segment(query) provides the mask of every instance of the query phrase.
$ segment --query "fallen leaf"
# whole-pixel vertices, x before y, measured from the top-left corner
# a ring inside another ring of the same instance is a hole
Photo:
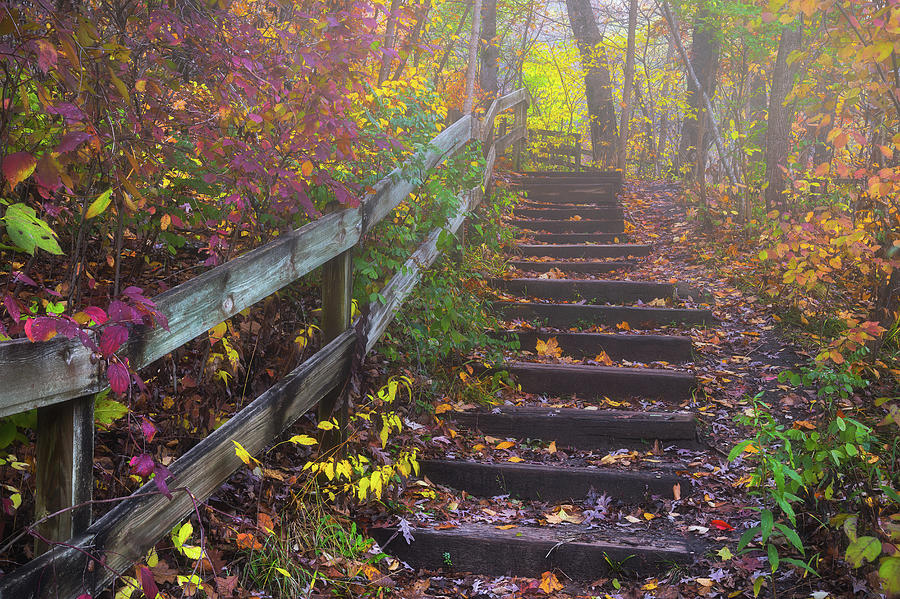
[[[559,581],[557,577],[552,572],[546,571],[541,576],[541,581],[539,588],[548,594],[564,589],[564,586]]]
[[[505,525],[495,526],[496,529],[503,530],[509,530],[515,528],[517,528],[517,525],[513,524],[509,524]]]

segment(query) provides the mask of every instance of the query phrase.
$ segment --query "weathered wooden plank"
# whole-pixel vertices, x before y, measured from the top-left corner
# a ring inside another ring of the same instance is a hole
[[[551,304],[508,302],[494,302],[494,308],[502,318],[536,320],[558,328],[567,328],[579,325],[588,327],[597,324],[615,325],[625,321],[634,329],[649,329],[671,324],[708,325],[717,323],[710,310],[670,308],[601,306],[570,304]]]
[[[158,308],[169,317],[169,331],[159,328],[134,332],[126,347],[119,354],[128,357],[132,366],[139,369],[179,347],[221,322],[285,286],[356,244],[360,237],[361,217],[359,209],[350,209],[326,216],[196,277],[153,298]],[[0,379],[5,383],[0,389],[0,417],[98,392],[107,385],[105,375],[92,361],[90,351],[76,341],[56,337],[48,342],[35,343],[22,339],[0,344]]]
[[[482,497],[489,497],[506,494],[518,499],[553,502],[583,500],[591,491],[627,502],[639,502],[653,495],[674,499],[674,488],[677,484],[680,492],[686,497],[691,487],[690,480],[670,473],[657,471],[626,471],[598,468],[565,466],[555,463],[549,465],[524,463],[486,463],[458,460],[421,460],[421,472],[433,482]]]
[[[0,597],[14,597],[18,599],[75,599],[86,592],[96,596],[113,579],[113,572],[124,572],[175,525],[194,510],[194,500],[186,492],[176,491],[171,499],[155,494],[156,484],[149,482],[89,527],[86,532],[71,539],[67,546],[58,546],[19,569],[0,578]],[[188,489],[197,500],[203,501],[243,464],[235,453],[234,440],[252,454],[257,454],[322,397],[347,377],[356,337],[350,329],[330,343],[255,400],[169,467],[172,476],[167,483],[171,489]]]
[[[518,340],[522,350],[534,351],[538,340],[545,342],[551,338],[555,338],[559,347],[565,356],[590,359],[604,352],[613,360],[626,360],[647,363],[655,361],[663,361],[671,363],[685,362],[693,359],[691,338],[685,336],[621,334],[573,333],[541,333],[534,331],[500,331],[492,335],[507,340]]]
[[[592,410],[573,408],[553,408],[538,406],[501,406],[489,412],[453,412],[446,415],[459,426],[497,437],[529,438],[556,442],[559,446],[588,450],[607,450],[623,448],[647,448],[658,440],[663,447],[671,445],[684,448],[693,448],[697,446],[696,421],[693,414],[685,412],[655,412],[612,410]]]
[[[552,233],[526,232],[527,237],[536,242],[556,245],[577,244],[586,247],[584,244],[603,245],[628,243],[630,239],[629,234],[619,233]]]
[[[546,261],[510,260],[508,264],[520,270],[527,272],[546,272],[553,269],[557,269],[563,272],[571,272],[595,274],[605,274],[616,271],[634,269],[637,263],[631,261],[560,261],[556,260]]]
[[[563,220],[578,216],[583,219],[600,220],[621,219],[624,215],[623,209],[618,206],[606,206],[562,207],[558,208],[550,207],[536,207],[528,206],[518,206],[513,210],[513,214],[516,218],[531,219],[556,219]]]
[[[544,220],[531,220],[512,218],[507,223],[511,225],[526,230],[551,232],[594,233],[624,234],[624,223],[622,219],[608,220],[580,220],[576,221]]]
[[[79,506],[42,523],[38,528],[39,535],[50,542],[62,542],[87,529],[91,521],[91,504],[93,485],[94,415],[94,396],[86,396],[57,404],[43,407],[38,410],[36,455],[35,520],[74,506]],[[39,538],[36,543],[36,553],[43,553],[49,547]]]
[[[591,581],[603,576],[641,575],[648,576],[662,572],[676,563],[690,563],[696,558],[697,550],[682,537],[674,537],[657,532],[642,531],[635,527],[624,534],[620,528],[604,532],[588,531],[576,526],[544,527],[519,526],[509,530],[499,530],[495,525],[467,523],[451,529],[411,529],[414,541],[408,545],[395,529],[374,529],[370,532],[386,551],[416,568],[441,569],[452,572],[475,572],[492,575],[509,575],[539,578],[542,572],[552,570],[572,579]],[[384,546],[393,535],[395,540]]]
[[[322,300],[322,316],[321,327],[323,342],[327,343],[336,338],[350,327],[352,308],[352,250],[347,250],[322,266],[321,296]],[[320,436],[322,450],[331,450],[346,439],[346,428],[349,416],[347,402],[341,400],[346,398],[344,389],[335,389],[321,400],[318,407],[318,419],[321,421],[330,419],[335,408],[340,403],[339,427],[330,431],[323,431]]]
[[[521,362],[512,362],[496,368],[499,370],[507,370],[526,393],[551,395],[555,397],[573,395],[583,399],[599,399],[605,397],[613,399],[651,399],[677,403],[691,398],[697,382],[693,374],[670,370],[647,368],[608,367],[582,364],[552,364]]]
[[[568,244],[550,244],[546,245],[528,244],[521,244],[516,246],[516,252],[524,256],[542,256],[560,258],[607,258],[644,257],[650,254],[652,246],[644,244],[622,244],[588,245],[570,243]]]
[[[512,92],[494,100],[486,113],[483,121],[484,125],[485,133],[482,138],[482,142],[487,142],[489,136],[488,133],[492,131],[496,117],[507,110],[515,107],[522,102],[527,106],[528,102],[528,96],[524,88]],[[498,154],[503,152],[498,149]]]
[[[403,266],[380,291],[385,303],[370,304],[367,332],[366,351],[370,350],[381,336],[403,302],[421,278],[423,272],[429,268],[440,254],[437,248],[438,241],[443,231],[456,232],[465,219],[470,200],[464,198],[460,203],[460,208],[456,215],[451,218],[444,227],[436,228],[410,257]]]
[[[476,122],[471,115],[466,115],[443,131],[430,142],[428,148],[416,161],[417,167],[415,174],[403,174],[409,170],[408,166],[396,168],[375,186],[375,191],[363,203],[363,235],[389,214],[419,186],[428,171],[461,148],[472,138],[473,126]]]
[[[682,283],[674,284],[627,280],[515,278],[516,279],[490,279],[490,285],[496,289],[500,289],[508,293],[551,299],[585,299],[592,303],[625,303],[638,301],[649,302],[657,299],[680,298],[693,298],[698,301],[706,298],[708,294]]]

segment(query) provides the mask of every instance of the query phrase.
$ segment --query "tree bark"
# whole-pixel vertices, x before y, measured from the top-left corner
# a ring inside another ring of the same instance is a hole
[[[618,138],[615,110],[612,95],[612,83],[604,51],[600,46],[602,38],[589,0],[566,0],[567,10],[572,30],[582,56],[585,79],[585,93],[590,122],[592,148],[594,161],[600,164],[611,165],[614,159]]]
[[[634,75],[635,47],[635,39],[637,16],[637,0],[630,0],[629,5],[628,30],[625,69],[625,79],[623,89],[623,100],[620,129],[620,136],[617,161],[617,168],[625,172],[629,131],[629,122],[631,117],[633,101],[632,94]]]
[[[657,158],[657,165],[663,158],[666,151],[666,145],[668,137],[669,121],[669,113],[667,107],[662,107],[659,126],[658,143],[656,152]],[[668,40],[666,63],[670,65],[674,57],[674,45],[669,35]],[[664,82],[661,97],[668,99],[670,91],[670,81],[668,76]],[[671,168],[671,161],[669,165]]]
[[[464,115],[471,114],[474,102],[477,53],[480,36],[482,4],[482,0],[473,0],[472,15],[472,29],[470,39],[467,68],[466,77],[466,93],[462,111]]]
[[[497,96],[499,89],[499,62],[500,48],[496,41],[497,31],[497,0],[484,0],[482,11],[482,20],[481,37],[482,41],[481,56],[481,70],[479,80],[481,89],[493,99]]]
[[[402,74],[408,62],[409,57],[412,52],[416,54],[415,66],[418,66],[418,56],[420,51],[417,47],[429,12],[431,7],[431,0],[425,0],[421,5],[418,12],[416,23],[404,46],[404,52],[400,63],[394,73],[392,80],[398,80]]]
[[[387,18],[383,48],[385,50],[390,50],[394,48],[397,20],[397,13],[399,9],[400,0],[392,0]],[[390,73],[392,61],[391,57],[387,54],[383,54],[378,77],[378,85],[381,86],[388,77]]]
[[[767,208],[778,206],[784,207],[786,180],[783,170],[790,150],[790,134],[794,111],[792,106],[785,103],[786,99],[793,87],[793,81],[799,67],[799,62],[788,66],[787,59],[791,52],[799,50],[802,40],[801,22],[782,31],[773,74],[769,102],[765,155],[767,188],[765,196]]]
[[[688,77],[688,102],[689,110],[684,120],[679,154],[681,165],[689,167],[685,172],[705,172],[705,164],[697,164],[699,156],[698,149],[710,143],[709,128],[705,127],[705,134],[701,135],[700,121],[705,117],[705,108],[703,102],[703,93],[710,99],[714,96],[717,80],[720,43],[714,15],[712,15],[706,2],[703,2],[696,13],[693,23],[691,55],[690,61],[701,89],[697,88],[692,79]],[[673,36],[678,35],[677,31],[672,33]]]

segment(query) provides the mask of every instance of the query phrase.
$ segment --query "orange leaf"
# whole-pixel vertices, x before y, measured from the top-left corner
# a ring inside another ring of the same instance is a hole
[[[557,577],[552,572],[546,571],[541,576],[541,581],[539,588],[548,594],[564,589],[564,586],[559,581]]]
[[[313,164],[308,160],[303,163],[301,167],[301,171],[304,177],[309,177],[313,170]]]
[[[236,543],[239,549],[261,549],[262,545],[255,537],[252,533],[239,533],[237,536]]]
[[[511,441],[503,441],[496,446],[496,449],[507,449],[512,447],[516,444],[515,443]]]
[[[497,526],[494,528],[501,530],[507,530],[515,528],[517,528],[517,525],[513,524],[506,524],[508,525],[503,525]]]
[[[453,408],[450,404],[445,403],[437,406],[436,406],[435,410],[435,414],[441,414],[453,410]]]

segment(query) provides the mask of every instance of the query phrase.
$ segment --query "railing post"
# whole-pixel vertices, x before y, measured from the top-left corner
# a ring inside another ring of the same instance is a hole
[[[322,265],[321,295],[322,299],[322,326],[323,344],[328,343],[345,331],[351,325],[352,297],[352,249],[344,252]],[[346,401],[341,401],[338,419],[340,426],[338,431],[326,431],[322,440],[322,450],[333,449],[345,440],[349,409]],[[338,402],[346,397],[346,388],[342,387],[334,390],[319,402],[318,417],[320,421],[330,419]]]
[[[575,167],[576,172],[581,172],[582,168],[581,162],[582,134],[575,134],[574,141],[575,141],[573,149],[575,154]]]
[[[35,520],[68,508],[73,508],[42,523],[37,527],[38,538],[35,545],[36,553],[42,553],[50,548],[48,543],[63,542],[87,529],[91,522],[93,478],[94,420],[94,396],[90,395],[38,409],[37,422],[35,512]]]
[[[516,171],[521,172],[522,168],[522,156],[528,135],[527,124],[527,102],[521,102],[516,105],[515,112],[514,127],[523,129],[524,133],[524,137],[515,142],[515,155],[516,153],[515,165]]]

